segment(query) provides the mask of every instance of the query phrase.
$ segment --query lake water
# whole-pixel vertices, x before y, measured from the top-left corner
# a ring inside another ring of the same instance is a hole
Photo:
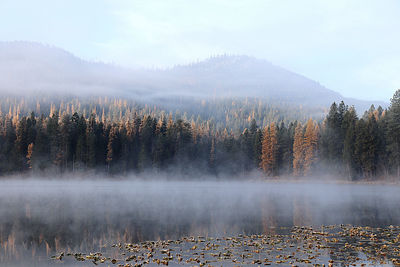
[[[383,227],[391,225],[400,225],[400,191],[398,186],[307,183],[253,182],[163,182],[157,181],[151,182],[118,180],[112,181],[99,180],[81,181],[72,180],[63,182],[48,180],[1,180],[0,185],[0,266],[92,266],[92,263],[76,262],[68,259],[61,262],[51,261],[50,256],[62,251],[78,252],[101,251],[107,250],[111,244],[120,243],[175,239],[187,236],[221,237],[226,236],[279,233],[293,226],[311,225],[315,226],[345,224],[364,226]]]

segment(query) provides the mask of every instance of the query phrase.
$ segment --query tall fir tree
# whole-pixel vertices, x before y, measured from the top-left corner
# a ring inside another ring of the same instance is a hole
[[[387,151],[389,152],[390,156],[389,155],[390,166],[393,172],[400,179],[400,89],[394,93],[391,102],[388,112],[387,117]]]
[[[359,173],[359,167],[356,158],[355,151],[355,147],[357,130],[356,125],[358,120],[356,112],[353,106],[345,113],[343,121],[343,126],[345,133],[343,152],[343,158],[344,166],[346,170],[346,173],[351,180],[356,179]]]
[[[295,176],[299,176],[303,173],[304,165],[304,140],[303,129],[302,124],[298,123],[295,129],[293,147],[293,173]]]

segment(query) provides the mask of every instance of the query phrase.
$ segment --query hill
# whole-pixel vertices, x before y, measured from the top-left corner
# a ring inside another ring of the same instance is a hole
[[[62,49],[36,43],[24,42],[0,42],[0,92],[4,95],[31,95],[44,94],[48,95],[99,96],[110,96],[134,99],[143,103],[154,103],[166,106],[175,105],[177,101],[185,106],[186,100],[192,98],[210,100],[232,98],[255,98],[264,102],[284,106],[289,105],[306,106],[312,109],[326,110],[332,102],[344,100],[348,105],[355,105],[359,111],[368,109],[372,102],[346,98],[334,91],[326,88],[317,82],[303,76],[274,65],[267,61],[245,56],[217,56],[193,64],[176,66],[165,70],[128,69],[109,64],[85,61]],[[385,107],[386,103],[374,102],[375,105],[381,105]]]

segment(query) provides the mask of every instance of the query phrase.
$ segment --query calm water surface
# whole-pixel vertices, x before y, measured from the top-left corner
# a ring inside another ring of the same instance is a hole
[[[319,225],[347,224],[378,227],[392,225],[400,225],[400,188],[396,186],[372,185],[347,185],[308,183],[242,182],[150,182],[128,181],[74,181],[2,180],[0,184],[0,266],[95,266],[90,263],[79,263],[71,261],[55,262],[48,258],[57,252],[66,251],[76,252],[103,251],[113,243],[137,242],[149,240],[175,239],[186,236],[232,236],[240,234],[263,234],[284,232],[289,227],[300,225]]]

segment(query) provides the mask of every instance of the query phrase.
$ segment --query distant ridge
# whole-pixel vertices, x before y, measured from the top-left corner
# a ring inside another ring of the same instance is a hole
[[[355,105],[357,109],[366,110],[371,104],[387,106],[387,103],[377,101],[373,102],[346,98],[334,91],[326,88],[315,81],[303,76],[274,65],[266,60],[262,60],[247,56],[234,56],[226,55],[213,57],[192,64],[176,66],[165,70],[131,70],[108,64],[91,62],[83,60],[62,49],[33,42],[0,42],[0,93],[5,94],[34,94],[40,92],[59,95],[65,94],[86,95],[106,95],[144,99],[174,98],[183,96],[208,98],[209,97],[250,97],[266,99],[273,102],[280,102],[311,106],[327,107],[333,102],[345,101],[347,105]]]

